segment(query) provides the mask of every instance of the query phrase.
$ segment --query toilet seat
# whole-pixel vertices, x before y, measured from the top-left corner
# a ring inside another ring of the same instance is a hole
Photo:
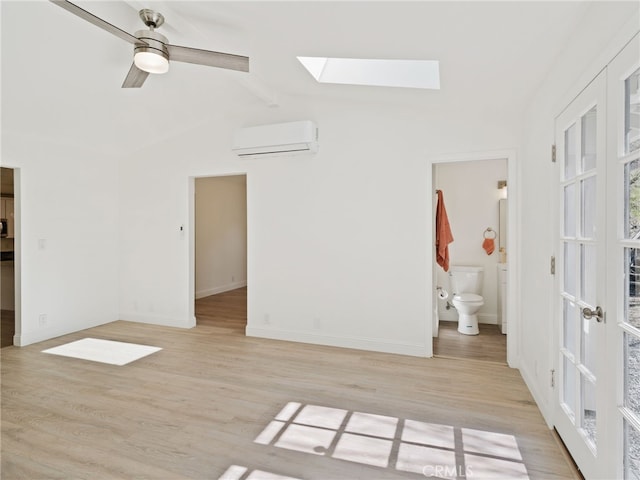
[[[463,294],[458,294],[454,295],[454,300],[459,300],[465,302],[474,302],[483,301],[483,297],[479,295],[470,293],[461,293]]]

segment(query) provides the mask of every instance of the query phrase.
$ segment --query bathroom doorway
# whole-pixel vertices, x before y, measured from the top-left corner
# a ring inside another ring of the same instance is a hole
[[[433,312],[433,354],[438,357],[461,358],[509,364],[515,366],[515,352],[508,352],[514,342],[509,342],[509,336],[513,335],[517,327],[509,324],[509,311],[514,311],[514,303],[507,293],[509,272],[513,267],[515,240],[508,237],[516,232],[509,225],[510,212],[514,211],[509,198],[514,196],[515,177],[512,164],[513,154],[507,152],[501,155],[462,156],[458,158],[438,160],[432,163],[433,221],[434,226],[437,201],[436,191],[441,190],[454,240],[449,246],[450,267],[447,273],[434,260],[433,265],[434,305]],[[454,304],[453,297],[455,293],[474,293],[481,296],[481,305],[474,314],[477,318],[479,335],[468,335],[458,331],[458,310]],[[456,292],[450,276],[452,266],[464,266],[481,267],[482,287],[476,292]]]

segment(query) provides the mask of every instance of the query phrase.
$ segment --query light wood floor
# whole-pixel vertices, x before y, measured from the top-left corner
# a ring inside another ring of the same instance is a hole
[[[334,458],[335,442],[325,451],[314,449],[314,454],[279,447],[276,441],[253,442],[288,402],[398,418],[399,425],[407,425],[407,420],[442,425],[454,431],[458,440],[473,429],[487,435],[480,447],[485,453],[471,454],[472,447],[456,440],[455,459],[475,468],[478,462],[503,456],[492,434],[515,439],[522,460],[503,460],[505,465],[523,464],[531,479],[576,478],[543,420],[517,370],[493,363],[443,359],[428,359],[244,337],[246,301],[230,301],[216,310],[217,297],[198,301],[198,326],[188,330],[119,321],[26,347],[8,347],[1,350],[2,387],[1,458],[1,479],[217,479],[232,465],[248,468],[237,479],[266,477],[259,470],[301,479],[424,479],[424,475],[399,470],[399,429],[394,437],[389,466],[376,466]],[[45,354],[41,350],[86,337],[99,338],[158,346],[163,350],[122,367]],[[244,293],[227,294],[238,300]],[[501,470],[486,478],[500,478]]]
[[[479,324],[480,335],[466,335],[462,334],[457,331],[457,322],[441,321],[439,324],[439,336],[433,340],[434,355],[441,357],[448,357],[495,362],[506,364],[506,336],[501,333],[499,326],[487,324]]]
[[[197,300],[195,306],[196,322],[198,326],[209,326],[221,329],[226,329],[229,333],[233,333],[239,335],[244,335],[247,317],[247,289],[246,287],[202,298]]]

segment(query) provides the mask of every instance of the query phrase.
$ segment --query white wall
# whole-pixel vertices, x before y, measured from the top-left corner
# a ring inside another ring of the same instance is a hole
[[[515,132],[509,122],[487,117],[460,116],[455,112],[420,111],[391,104],[371,104],[283,97],[277,110],[261,105],[230,105],[224,117],[213,117],[206,125],[122,159],[121,192],[121,243],[120,310],[122,318],[181,326],[194,325],[189,294],[190,202],[189,177],[247,172],[248,246],[248,334],[252,335],[419,355],[431,353],[431,239],[432,235],[429,155],[442,152],[496,150],[514,146]],[[314,119],[320,128],[320,151],[316,155],[240,160],[230,152],[232,133],[236,127],[301,119]],[[144,190],[138,186],[149,177],[153,180]],[[186,236],[177,230],[180,224],[188,225]]]
[[[16,287],[21,293],[21,303],[15,308],[21,317],[21,327],[16,330],[15,344],[25,345],[97,325],[117,320],[118,250],[117,236],[118,224],[118,187],[117,162],[105,155],[31,137],[2,132],[2,164],[19,168],[15,194],[17,219],[15,267],[21,280]],[[46,323],[42,324],[39,317],[46,314]]]
[[[479,323],[497,324],[497,269],[496,265],[499,260],[497,233],[499,229],[498,202],[500,198],[500,192],[497,188],[498,180],[507,180],[507,159],[488,160],[435,164],[435,187],[442,190],[449,220],[455,241],[449,245],[450,265],[465,265],[482,266],[484,270],[483,294],[484,304],[479,311]],[[494,231],[486,236],[496,235],[494,252],[489,256],[482,247],[485,229],[489,227]],[[437,275],[437,284],[453,294],[448,276],[439,265],[434,264]],[[445,310],[446,301],[439,300],[439,318],[443,320],[458,320],[456,309]]]
[[[573,33],[569,43],[557,59],[555,65],[533,99],[525,117],[521,143],[520,196],[521,213],[518,220],[522,240],[520,266],[522,344],[521,371],[545,418],[550,424],[554,391],[550,386],[550,370],[554,368],[555,346],[559,334],[554,325],[554,279],[549,270],[550,257],[556,252],[555,223],[557,217],[552,196],[556,172],[550,158],[550,149],[554,141],[554,119],[562,110],[614,56],[639,28],[638,2],[616,3],[594,3],[590,6],[577,31]]]
[[[246,286],[247,277],[246,177],[241,176],[195,178],[195,297],[200,298]]]

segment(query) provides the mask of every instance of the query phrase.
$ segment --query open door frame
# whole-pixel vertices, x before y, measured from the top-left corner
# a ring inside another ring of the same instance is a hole
[[[520,297],[517,272],[519,261],[519,248],[520,244],[519,233],[519,220],[517,216],[519,197],[518,179],[515,150],[503,150],[499,151],[473,152],[438,156],[431,158],[427,169],[428,201],[431,211],[434,207],[435,197],[435,186],[434,169],[437,164],[472,161],[506,159],[508,172],[507,179],[509,191],[507,241],[507,250],[510,260],[507,267],[507,302],[506,315],[509,319],[507,326],[507,362],[510,368],[518,368],[520,355],[520,339],[519,334],[520,320],[519,311]],[[427,275],[427,289],[432,292],[431,303],[427,311],[431,313],[435,311],[434,305],[437,300],[436,288],[432,265],[435,258],[435,229],[432,224],[432,216],[429,216],[430,228],[432,236],[428,266],[431,273]],[[426,341],[427,348],[426,356],[433,357],[433,323],[436,319],[431,318],[431,324],[427,321],[426,333],[428,337]]]

